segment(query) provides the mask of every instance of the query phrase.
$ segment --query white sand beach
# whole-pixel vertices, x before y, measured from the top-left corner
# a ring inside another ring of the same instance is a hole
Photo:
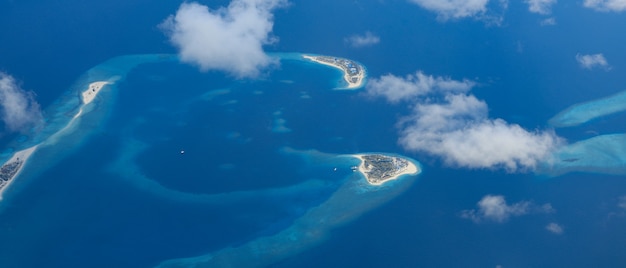
[[[0,200],[2,200],[2,196],[4,192],[16,178],[17,178],[24,167],[28,159],[37,148],[39,146],[37,145],[31,147],[17,152],[8,160],[4,163],[0,169],[0,172],[4,173],[7,172],[7,174],[1,174],[8,177],[6,181],[0,179]]]
[[[105,81],[98,81],[90,84],[89,85],[88,89],[86,90],[82,93],[82,100],[84,104],[88,104],[92,102],[105,85],[111,84],[111,82]]]
[[[365,72],[363,71],[357,75],[358,79],[356,83],[354,83],[350,81],[351,77],[348,73],[344,72],[344,81],[345,79],[348,83],[348,85],[347,89],[354,89],[362,87],[364,79],[365,79]]]
[[[345,88],[348,89],[353,89],[360,88],[363,84],[363,82],[365,78],[365,70],[361,66],[361,70],[357,76],[358,78],[356,82],[353,82],[351,78],[352,77],[348,72],[347,70],[340,66],[316,59],[316,57],[307,55],[303,55],[303,58],[313,61],[317,63],[332,67],[340,70],[343,71],[344,75],[344,79],[348,84],[349,85]]]

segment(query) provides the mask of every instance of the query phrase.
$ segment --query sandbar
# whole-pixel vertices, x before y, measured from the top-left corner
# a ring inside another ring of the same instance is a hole
[[[328,66],[339,69],[344,73],[343,79],[348,83],[347,89],[355,89],[359,88],[363,86],[363,82],[366,76],[365,69],[362,65],[350,60],[341,58],[325,56],[317,56],[303,55],[302,57],[311,61]]]
[[[356,157],[362,161],[358,167],[358,171],[365,176],[367,182],[371,185],[379,186],[389,181],[395,180],[404,175],[415,175],[420,173],[421,169],[411,161],[400,157],[391,156],[380,154],[356,154],[351,156]]]
[[[558,114],[549,120],[550,124],[555,127],[568,127],[577,126],[585,123],[597,118],[609,115],[614,113],[621,112],[626,110],[626,91],[623,91],[611,96],[586,102],[573,105]]]
[[[2,200],[3,193],[15,179],[19,174],[25,165],[28,159],[37,148],[37,145],[31,147],[17,152],[8,160],[0,167],[0,200]]]
[[[90,83],[88,89],[83,92],[82,93],[82,98],[83,104],[88,104],[92,102],[105,85],[111,84],[111,82],[105,81],[98,81],[96,82]]]
[[[4,192],[21,172],[26,162],[31,155],[37,148],[39,144],[17,152],[0,167],[0,200],[2,200],[2,196]],[[112,84],[112,82],[106,81],[98,81],[89,84],[88,89],[87,89],[81,93],[83,103],[77,113],[64,128],[54,133],[42,143],[48,143],[52,142],[67,129],[72,126],[74,121],[83,114],[83,110],[84,106],[92,102],[105,85]]]
[[[64,132],[72,126],[76,119],[80,117],[84,112],[84,107],[88,104],[92,102],[105,85],[112,84],[112,82],[106,81],[98,81],[89,84],[88,89],[87,89],[81,93],[83,103],[80,107],[78,111],[73,117],[66,125],[66,126],[53,134],[47,139],[44,142],[56,141],[56,138],[63,134]]]

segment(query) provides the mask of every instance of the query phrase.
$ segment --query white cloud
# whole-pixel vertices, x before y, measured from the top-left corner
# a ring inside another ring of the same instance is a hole
[[[528,4],[529,6],[529,11],[535,13],[542,14],[546,15],[551,13],[551,8],[553,4],[556,4],[557,0],[525,0],[524,2]]]
[[[389,74],[369,81],[365,91],[368,96],[382,96],[392,103],[410,100],[415,102],[412,114],[402,118],[398,124],[400,131],[399,143],[407,150],[422,152],[439,157],[448,165],[471,168],[504,168],[511,172],[518,171],[525,171],[535,168],[538,163],[546,159],[562,141],[551,131],[528,131],[516,124],[510,124],[501,119],[488,119],[488,108],[486,103],[467,93],[476,83],[468,80],[459,81],[441,77],[434,77],[419,71],[414,75],[409,75],[404,78]]]
[[[620,12],[626,10],[626,0],[585,0],[583,5],[588,8],[591,8],[600,11],[609,11]]]
[[[506,221],[513,216],[520,216],[532,213],[551,213],[554,211],[549,203],[541,206],[535,206],[531,201],[522,201],[508,205],[503,195],[485,195],[477,204],[478,209],[465,210],[460,213],[460,217],[472,220],[476,223],[479,223],[487,221],[501,223]]]
[[[530,209],[529,207],[531,203],[526,201],[523,201],[509,205],[506,202],[504,196],[498,195],[497,196],[491,195],[485,195],[477,204],[478,210],[474,209],[461,211],[461,217],[466,218],[478,223],[484,221],[503,222],[507,220],[512,216],[519,216],[528,214]]]
[[[353,35],[349,37],[346,38],[345,41],[354,47],[362,47],[374,45],[379,43],[381,38],[377,36],[370,32],[367,32],[363,35]]]
[[[487,119],[487,105],[472,95],[456,94],[447,94],[443,103],[417,103],[413,114],[405,118],[400,125],[402,128],[399,142],[405,149],[423,152],[442,158],[448,165],[472,168],[490,168],[503,167],[512,172],[522,170],[532,169],[542,160],[547,157],[560,141],[552,132],[531,132],[527,131],[517,124],[510,124],[501,119]]]
[[[554,213],[556,211],[552,206],[550,203],[546,203],[536,208],[537,212],[542,213],[547,213],[545,214]]]
[[[619,207],[626,210],[626,196],[623,196],[619,198],[618,205]]]
[[[453,18],[456,19],[476,16],[477,15],[484,14],[487,10],[487,5],[490,0],[409,0],[414,3],[415,3],[425,9],[438,14],[439,17],[444,20]]]
[[[555,234],[562,234],[563,232],[563,227],[560,225],[556,223],[552,222],[553,223],[549,223],[545,228],[547,228],[545,229]]]
[[[10,75],[0,72],[0,115],[7,129],[11,131],[21,131],[43,122],[43,118],[40,109],[39,104],[35,101],[33,93],[22,90],[16,83],[15,79]]]
[[[258,75],[262,69],[276,62],[263,52],[263,45],[270,44],[277,40],[271,36],[273,25],[273,10],[286,4],[286,0],[233,0],[228,7],[212,10],[205,6],[194,2],[182,4],[176,14],[169,17],[160,25],[169,38],[171,43],[179,49],[179,53],[182,61],[198,65],[201,70],[221,70],[229,72],[238,77],[253,77]]]
[[[607,61],[603,54],[602,54],[583,55],[579,53],[576,55],[576,59],[580,65],[582,67],[586,69],[592,69],[596,67],[600,67],[604,68],[608,70],[610,69],[610,66]]]
[[[453,19],[474,18],[485,22],[491,25],[500,25],[504,19],[503,16],[504,11],[508,8],[508,0],[496,0],[492,1],[488,0],[408,0],[411,2],[416,4],[425,9],[437,14],[438,19],[443,21]]]
[[[382,76],[378,79],[374,78],[369,81],[366,87],[366,94],[373,96],[380,96],[384,97],[390,102],[394,103],[403,100],[413,99],[416,97],[428,94],[435,90],[447,92],[464,92],[468,91],[475,86],[475,82],[465,79],[462,81],[453,80],[448,77],[435,77],[431,75],[426,75],[421,71],[417,71],[415,75],[408,75],[404,78],[390,74]]]
[[[556,25],[556,19],[554,18],[545,18],[547,19],[543,19],[540,23],[540,25],[545,26],[549,26]]]

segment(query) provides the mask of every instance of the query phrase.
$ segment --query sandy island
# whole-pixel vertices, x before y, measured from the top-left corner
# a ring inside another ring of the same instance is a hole
[[[33,152],[37,149],[37,145],[17,152],[8,160],[0,168],[0,200],[2,200],[2,196],[4,192],[15,179],[19,174],[23,168],[25,166],[26,162]]]
[[[397,179],[403,175],[417,174],[421,172],[421,169],[411,161],[403,158],[378,154],[357,154],[352,156],[362,160],[357,170],[364,175],[370,185],[374,185],[378,186],[390,181]]]
[[[103,81],[99,81],[89,84],[89,88],[82,93],[82,100],[84,104],[88,104],[92,102],[105,85],[111,84],[111,82]]]
[[[58,132],[61,132],[70,126],[74,120],[82,115],[84,106],[92,102],[100,91],[102,90],[105,85],[112,84],[112,82],[104,81],[99,81],[91,83],[90,82],[88,89],[82,92],[81,97],[82,95],[82,100],[83,104],[76,115],[75,115],[65,128]]]
[[[26,162],[31,155],[37,148],[40,145],[36,145],[17,152],[7,161],[0,167],[0,200],[2,200],[2,195],[19,174],[23,168]],[[78,112],[66,126],[49,137],[46,141],[56,138],[57,135],[64,132],[65,129],[69,128],[76,119],[82,115],[84,106],[92,102],[100,91],[107,85],[113,83],[108,81],[95,81],[97,82],[90,83],[87,89],[81,93],[83,105]]]
[[[342,70],[344,73],[343,79],[348,83],[347,89],[354,89],[362,87],[366,75],[365,73],[365,69],[359,64],[353,61],[346,59],[333,57],[323,56],[315,56],[303,55],[303,58],[313,61],[317,63],[325,65]]]
[[[78,111],[73,117],[66,125],[65,127],[54,133],[47,139],[43,141],[45,142],[50,141],[54,141],[68,129],[72,126],[75,120],[79,118],[83,114],[85,106],[93,101],[97,95],[103,88],[105,86],[109,84],[113,84],[113,82],[105,81],[97,81],[89,84],[88,89],[87,89],[81,93],[83,103],[80,107]]]

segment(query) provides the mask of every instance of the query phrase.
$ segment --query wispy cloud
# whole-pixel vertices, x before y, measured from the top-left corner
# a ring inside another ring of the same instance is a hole
[[[39,104],[35,100],[33,92],[28,92],[20,88],[13,77],[5,73],[0,72],[0,103],[1,109],[0,114],[7,129],[11,131],[22,131],[34,126],[43,122],[43,118],[41,112]]]
[[[380,96],[385,98],[390,102],[395,103],[404,100],[414,99],[416,97],[432,93],[433,91],[452,92],[466,92],[475,86],[475,82],[465,79],[461,81],[454,80],[448,77],[434,76],[425,74],[421,71],[417,71],[414,76],[412,73],[404,77],[400,77],[390,74],[384,75],[379,78],[374,78],[369,81],[366,88],[366,94],[376,97]]]
[[[438,19],[444,21],[452,19],[474,18],[485,21],[490,24],[500,24],[503,18],[501,14],[494,14],[494,12],[490,12],[489,8],[490,0],[408,0],[411,2],[416,4],[425,9],[437,14]],[[508,0],[498,0],[496,4],[500,9],[505,10],[508,8]]]
[[[622,208],[622,209],[626,210],[626,196],[621,196],[619,199],[618,203],[618,207]]]
[[[219,70],[226,71],[238,77],[256,77],[262,69],[276,62],[263,52],[263,46],[277,41],[271,35],[273,24],[273,9],[286,5],[287,0],[233,0],[228,6],[215,10],[211,10],[206,6],[193,2],[181,4],[176,14],[169,17],[160,25],[169,38],[171,43],[179,49],[179,53],[182,61],[198,65],[203,70]]]
[[[349,37],[345,38],[345,41],[353,47],[360,47],[371,46],[379,43],[380,41],[380,37],[370,32],[366,32],[365,34],[361,35],[353,35]]]
[[[553,222],[551,222],[544,228],[550,232],[556,234],[562,234],[564,231],[562,226],[557,223]]]
[[[546,15],[550,14],[551,12],[552,5],[556,4],[558,0],[525,0],[524,2],[528,4],[530,12],[535,13]]]
[[[576,59],[580,66],[586,69],[592,69],[598,67],[604,68],[606,70],[610,70],[611,67],[606,59],[603,54],[602,54],[583,55],[579,53],[576,55]]]
[[[529,201],[522,201],[508,205],[503,195],[485,195],[477,204],[477,209],[464,210],[459,214],[463,218],[470,219],[476,223],[487,222],[493,222],[500,223],[505,222],[512,217],[525,215],[532,213],[553,213],[554,210],[550,204],[546,204],[538,206]]]
[[[540,23],[540,25],[545,26],[549,26],[556,25],[556,19],[551,17],[552,18],[547,18],[542,20]]]
[[[455,19],[475,16],[486,12],[489,0],[409,0],[412,2],[417,4],[423,8],[433,12],[437,13],[440,18],[444,19],[448,19],[455,18]]]
[[[585,7],[594,9],[600,11],[609,12],[607,11],[620,12],[626,10],[626,0],[585,0],[583,4]]]
[[[407,150],[422,152],[441,158],[447,165],[471,168],[504,168],[510,172],[531,170],[541,161],[545,160],[562,141],[551,131],[528,131],[516,124],[511,124],[501,119],[492,119],[488,117],[488,108],[486,103],[467,93],[476,83],[468,80],[459,81],[446,78],[426,75],[420,71],[413,75],[409,75],[403,78],[392,75],[387,75],[371,80],[366,88],[366,95],[385,97],[391,103],[409,101],[413,103],[412,113],[399,121],[400,134],[399,143]]]

